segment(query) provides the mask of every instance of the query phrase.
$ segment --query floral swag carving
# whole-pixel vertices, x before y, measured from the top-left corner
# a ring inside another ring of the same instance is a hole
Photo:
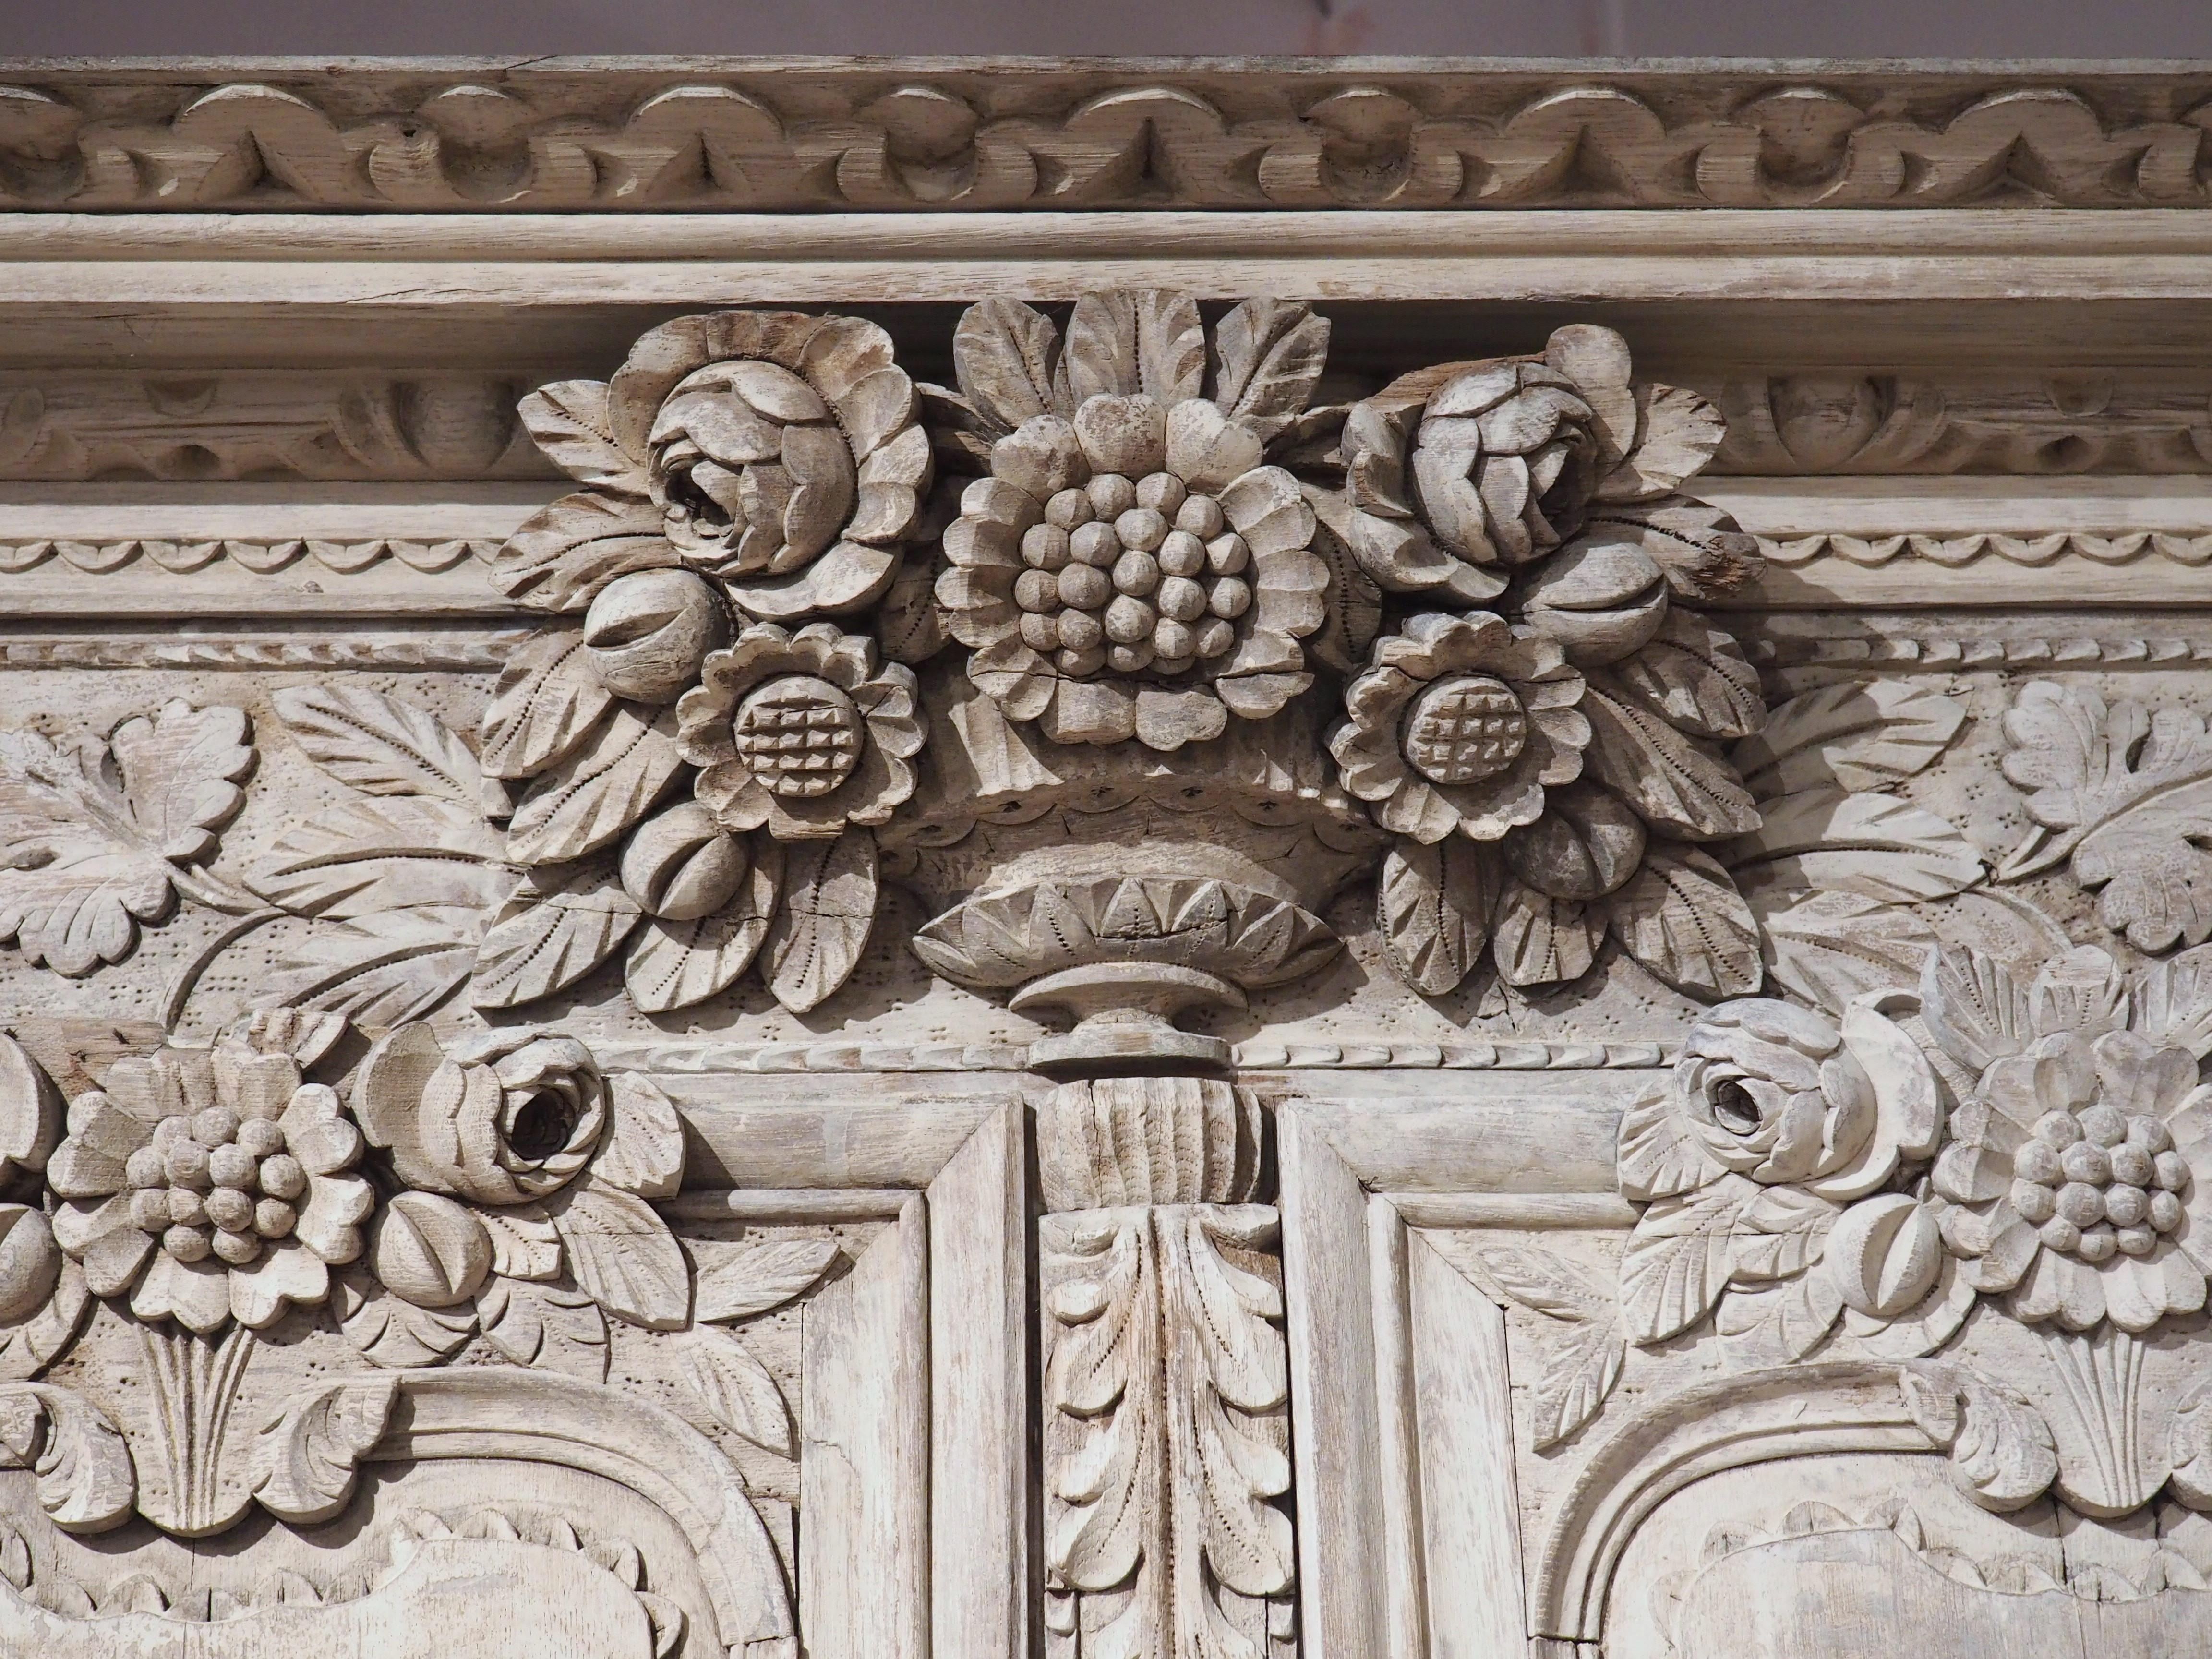
[[[257,757],[244,715],[178,703],[100,739],[17,734],[0,746],[0,927],[32,958],[72,975],[122,959],[181,896],[237,918],[177,979],[164,1013],[173,1024],[211,959],[252,929],[290,916],[273,1000],[384,1028],[428,1015],[460,993],[488,1013],[548,999],[617,957],[634,1006],[664,1016],[729,992],[750,967],[785,1007],[807,1013],[839,991],[863,958],[885,881],[908,887],[933,912],[910,945],[935,973],[1085,1021],[1151,1022],[1304,975],[1340,948],[1322,915],[1345,885],[1372,873],[1388,958],[1421,994],[1448,996],[1484,965],[1514,988],[1575,981],[1620,953],[1674,989],[1709,1001],[1776,984],[1810,999],[1925,937],[1905,906],[1972,885],[1982,863],[1954,827],[1887,792],[1934,759],[1964,716],[1950,698],[1895,684],[1824,687],[1770,708],[1747,654],[1708,610],[1756,574],[1753,541],[1683,489],[1723,441],[1718,411],[1693,393],[1636,381],[1620,337],[1586,325],[1557,330],[1540,354],[1421,369],[1352,403],[1321,403],[1329,325],[1304,305],[1247,300],[1208,321],[1189,295],[1153,290],[1086,295],[1060,322],[1011,299],[971,307],[952,338],[957,389],[914,384],[873,323],[769,310],[686,317],[647,333],[609,381],[555,383],[521,400],[529,434],[581,487],[532,517],[492,561],[497,584],[550,620],[508,665],[471,735],[404,701],[355,684],[297,686],[272,701],[298,752],[352,792],[259,848],[240,889],[207,872]]]

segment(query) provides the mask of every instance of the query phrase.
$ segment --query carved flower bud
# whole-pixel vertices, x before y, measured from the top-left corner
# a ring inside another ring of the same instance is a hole
[[[690,921],[714,914],[734,895],[748,868],[749,858],[744,842],[723,831],[710,809],[696,800],[680,804],[642,823],[634,833],[620,860],[620,878],[625,891],[651,915],[672,921]]]
[[[1632,876],[1643,858],[1647,837],[1642,821],[1621,802],[1595,785],[1580,781],[1559,787],[1548,799],[1549,809],[1537,823],[1510,830],[1503,843],[1507,860],[1522,880],[1541,893],[1569,901],[1589,901],[1618,890]]]
[[[1664,574],[1653,557],[1632,543],[1591,538],[1576,543],[1537,570],[1520,590],[1524,620],[1560,644],[1570,663],[1586,669],[1622,659],[1651,641],[1664,621],[1668,602]]]
[[[435,1194],[410,1191],[392,1198],[374,1223],[368,1250],[368,1265],[381,1284],[409,1302],[428,1309],[452,1306],[472,1296],[482,1285],[492,1266],[491,1240],[483,1224],[462,1205]]]
[[[45,1213],[21,1205],[0,1205],[0,1320],[11,1322],[22,1318],[44,1304],[55,1287],[61,1264],[61,1254]]]
[[[663,569],[633,573],[616,579],[593,599],[584,621],[584,638],[590,658],[605,686],[617,696],[652,703],[668,703],[695,681],[704,658],[726,641],[726,624],[721,605],[703,579],[684,569]]]
[[[1830,1272],[1845,1305],[1862,1314],[1881,1319],[1895,1318],[1918,1303],[1933,1286],[1943,1256],[1938,1225],[1927,1210],[1910,1195],[1893,1193],[1869,1197],[1850,1207],[1834,1224],[1825,1252]]]

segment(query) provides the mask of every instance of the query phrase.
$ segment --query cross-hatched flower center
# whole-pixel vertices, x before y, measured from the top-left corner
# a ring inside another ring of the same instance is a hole
[[[744,700],[732,722],[732,737],[738,761],[767,790],[784,798],[813,799],[828,794],[851,776],[858,763],[864,738],[861,714],[851,697],[839,687],[816,677],[796,675],[772,679]]]
[[[1404,726],[1406,758],[1433,782],[1449,785],[1473,783],[1501,774],[1521,755],[1528,738],[1528,720],[1518,698],[1505,682],[1488,675],[1462,675],[1431,684],[1409,706]]]

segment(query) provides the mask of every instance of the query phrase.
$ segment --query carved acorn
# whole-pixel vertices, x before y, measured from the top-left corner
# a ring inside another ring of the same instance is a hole
[[[41,1306],[54,1290],[63,1257],[45,1213],[21,1204],[0,1204],[0,1322],[15,1322]]]
[[[409,1302],[428,1309],[453,1306],[473,1296],[488,1277],[492,1263],[491,1241],[484,1226],[467,1208],[450,1199],[428,1193],[409,1192],[394,1196],[378,1216],[372,1231],[368,1252],[368,1265],[381,1284]]]
[[[624,890],[649,915],[669,921],[690,921],[715,913],[734,895],[750,865],[744,841],[723,831],[710,809],[695,799],[675,806],[640,825],[623,851],[618,869]]]
[[[1559,642],[1571,664],[1588,669],[1620,660],[1649,643],[1664,622],[1669,600],[1663,573],[1650,555],[1629,541],[1593,537],[1574,544],[1540,568],[1521,588],[1522,620]]]
[[[584,640],[592,662],[603,684],[617,696],[650,703],[670,702],[694,682],[704,657],[726,641],[727,624],[722,605],[705,580],[684,569],[661,569],[632,573],[611,582],[592,602],[585,618]]]

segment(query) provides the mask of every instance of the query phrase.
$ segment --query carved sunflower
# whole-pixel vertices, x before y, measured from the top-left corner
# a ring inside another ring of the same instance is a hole
[[[915,780],[908,762],[923,745],[913,671],[899,664],[878,665],[872,640],[817,623],[793,634],[772,624],[756,624],[705,661],[702,683],[678,702],[679,741],[684,757],[700,769],[694,793],[726,830],[766,828],[780,840],[831,837],[854,824],[880,825],[913,792]]]
[[[951,635],[971,648],[969,678],[1016,720],[1036,720],[1054,742],[1109,744],[1134,737],[1160,750],[1219,736],[1231,714],[1253,720],[1273,714],[1311,683],[1299,641],[1322,626],[1328,568],[1311,550],[1316,521],[1294,477],[1265,460],[1267,440],[1304,408],[1326,345],[1326,325],[1301,308],[1254,302],[1231,312],[1212,337],[1212,395],[1206,395],[1209,341],[1189,296],[1147,293],[1086,295],[1071,320],[1065,353],[1052,325],[1025,307],[976,307],[963,323],[962,380],[990,475],[969,487],[943,544],[949,567],[936,586]]]
[[[1578,777],[1592,730],[1578,708],[1585,684],[1556,643],[1491,613],[1459,617],[1423,613],[1375,644],[1369,666],[1348,683],[1344,701],[1348,717],[1328,739],[1347,792],[1371,804],[1383,826],[1426,845],[1456,832],[1474,841],[1497,842],[1516,826],[1534,823],[1544,811],[1547,792]]]
[[[305,1081],[295,1059],[225,1041],[210,1051],[173,1048],[115,1062],[102,1089],[79,1096],[70,1106],[70,1133],[47,1164],[47,1184],[59,1200],[53,1231],[64,1251],[82,1263],[90,1290],[104,1297],[130,1291],[132,1312],[144,1321],[171,1318],[204,1334],[233,1319],[252,1329],[273,1324],[288,1305],[318,1306],[330,1293],[330,1269],[359,1257],[374,1193],[353,1170],[363,1140],[331,1087]]]

